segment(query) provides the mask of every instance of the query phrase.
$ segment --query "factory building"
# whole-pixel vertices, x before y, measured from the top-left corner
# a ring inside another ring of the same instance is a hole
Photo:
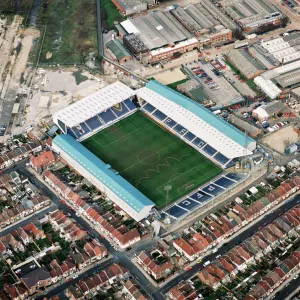
[[[142,0],[112,0],[112,1],[122,14],[127,16],[142,12],[147,10],[147,2]]]
[[[242,75],[248,79],[251,79],[257,76],[263,72],[263,67],[252,61],[250,56],[242,49],[237,49],[229,53],[227,57],[230,62],[239,70]]]

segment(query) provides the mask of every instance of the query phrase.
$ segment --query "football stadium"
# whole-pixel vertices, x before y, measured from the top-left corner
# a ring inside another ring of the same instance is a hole
[[[155,81],[151,81],[142,88],[135,91],[120,82],[112,84],[56,113],[53,118],[63,133],[53,140],[53,149],[75,169],[133,218],[138,221],[148,217],[154,207],[161,209],[162,214],[176,220],[184,216],[243,180],[244,174],[227,173],[226,169],[234,165],[236,158],[252,154],[256,146],[256,142],[194,101],[171,89]]]

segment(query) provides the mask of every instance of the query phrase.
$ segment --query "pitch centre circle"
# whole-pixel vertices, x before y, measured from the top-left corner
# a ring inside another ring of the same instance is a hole
[[[139,162],[147,165],[151,165],[156,163],[158,162],[160,158],[160,154],[156,151],[152,149],[144,149],[138,153],[137,158]]]

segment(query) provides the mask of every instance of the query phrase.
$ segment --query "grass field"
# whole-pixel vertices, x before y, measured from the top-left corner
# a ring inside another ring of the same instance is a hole
[[[95,0],[52,0],[47,2],[47,5],[44,5],[40,15],[40,22],[47,26],[47,29],[40,59],[42,63],[61,64],[84,63],[85,57],[91,52],[96,52],[97,41],[96,26],[96,7]]]
[[[171,185],[172,189],[169,193],[169,204],[190,192],[222,172],[220,168],[207,159],[194,149],[175,136],[171,134],[159,126],[140,112],[136,113],[107,128],[83,142],[83,145],[105,162],[111,165],[123,177],[143,193],[159,207],[165,206],[166,193],[164,190],[165,185]]]
[[[119,22],[124,21],[125,17],[123,17],[117,8],[113,3],[111,0],[101,0],[101,4],[102,10],[101,9],[102,17],[102,27],[105,29],[113,29],[114,25],[114,21]]]

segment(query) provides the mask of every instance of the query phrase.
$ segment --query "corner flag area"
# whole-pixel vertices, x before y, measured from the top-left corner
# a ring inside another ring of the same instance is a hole
[[[93,136],[82,142],[83,145],[106,163],[110,165],[113,169],[155,203],[158,207],[162,207],[166,205],[166,194],[165,187],[170,185],[172,187],[168,194],[168,204],[173,202],[184,196],[215,177],[223,171],[217,166],[193,148],[178,138],[162,128],[142,113],[136,112],[128,117],[101,131]]]

